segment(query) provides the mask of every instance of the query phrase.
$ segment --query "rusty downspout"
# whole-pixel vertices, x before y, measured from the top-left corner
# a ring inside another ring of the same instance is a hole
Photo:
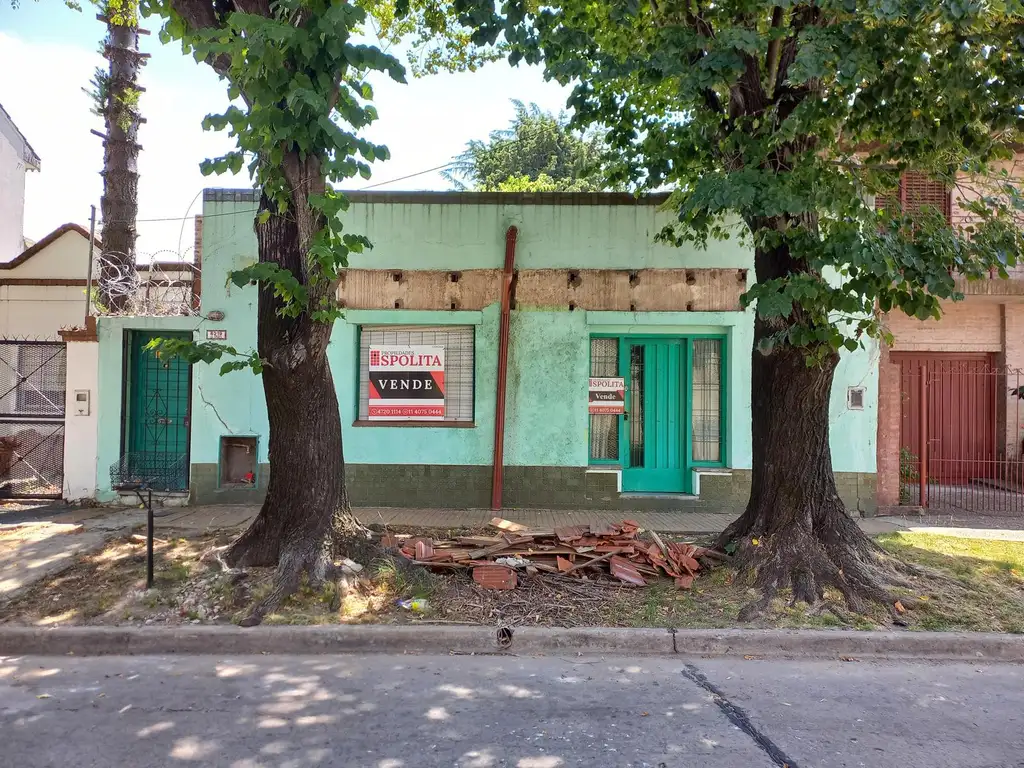
[[[512,288],[515,264],[515,253],[518,231],[517,227],[509,226],[506,232],[505,255],[502,288],[497,379],[497,393],[495,417],[493,468],[492,485],[492,510],[502,509],[503,485],[503,453],[505,426],[505,411]]]

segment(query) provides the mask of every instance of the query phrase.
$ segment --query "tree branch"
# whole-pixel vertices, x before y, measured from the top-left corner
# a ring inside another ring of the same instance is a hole
[[[221,29],[224,25],[220,8],[215,7],[214,0],[170,0],[170,5],[173,11],[180,16],[190,31],[195,32],[208,29]],[[222,77],[227,77],[231,64],[231,58],[226,54],[220,54],[215,56],[211,54],[204,60]],[[228,0],[227,6],[227,13],[234,10],[234,3]]]
[[[774,37],[769,43],[766,61],[767,87],[767,98],[772,99],[774,95],[779,67],[779,58],[781,43],[781,37]],[[779,6],[775,6],[772,11],[771,30],[775,31],[781,27],[784,17],[784,10]]]
[[[715,37],[714,31],[710,24],[703,18],[699,3],[694,3],[695,13],[688,6],[686,12],[686,20],[691,29],[699,36],[709,40]],[[725,111],[718,94],[711,88],[704,88],[701,93],[708,109],[716,113],[724,115]],[[703,49],[692,54],[688,59],[688,64],[692,67],[697,65],[701,59],[707,55],[707,50]],[[650,0],[656,14],[658,8],[656,0]]]

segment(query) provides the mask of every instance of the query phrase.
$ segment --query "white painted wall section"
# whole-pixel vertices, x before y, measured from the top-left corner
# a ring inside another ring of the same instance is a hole
[[[0,131],[0,262],[11,261],[24,250],[23,231],[26,165],[19,152]]]
[[[95,497],[97,485],[98,418],[96,404],[99,370],[99,344],[95,341],[67,341],[67,375],[64,462],[64,499],[73,501]],[[80,413],[83,404],[76,397],[84,393],[87,398],[87,413]]]

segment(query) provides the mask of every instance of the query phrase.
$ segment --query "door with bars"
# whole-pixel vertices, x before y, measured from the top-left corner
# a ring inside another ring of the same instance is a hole
[[[63,491],[66,366],[66,345],[62,342],[0,339],[0,498],[61,498]]]

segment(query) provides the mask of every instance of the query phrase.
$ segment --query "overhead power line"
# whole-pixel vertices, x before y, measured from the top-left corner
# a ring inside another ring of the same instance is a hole
[[[455,161],[450,162],[414,173],[362,187],[354,191],[359,192],[395,183],[445,169],[454,165]],[[179,216],[136,219],[135,223],[175,222],[184,221],[188,218],[187,212],[185,216]],[[257,208],[207,214],[203,218],[251,213],[257,213]],[[109,223],[102,220],[98,223]]]

